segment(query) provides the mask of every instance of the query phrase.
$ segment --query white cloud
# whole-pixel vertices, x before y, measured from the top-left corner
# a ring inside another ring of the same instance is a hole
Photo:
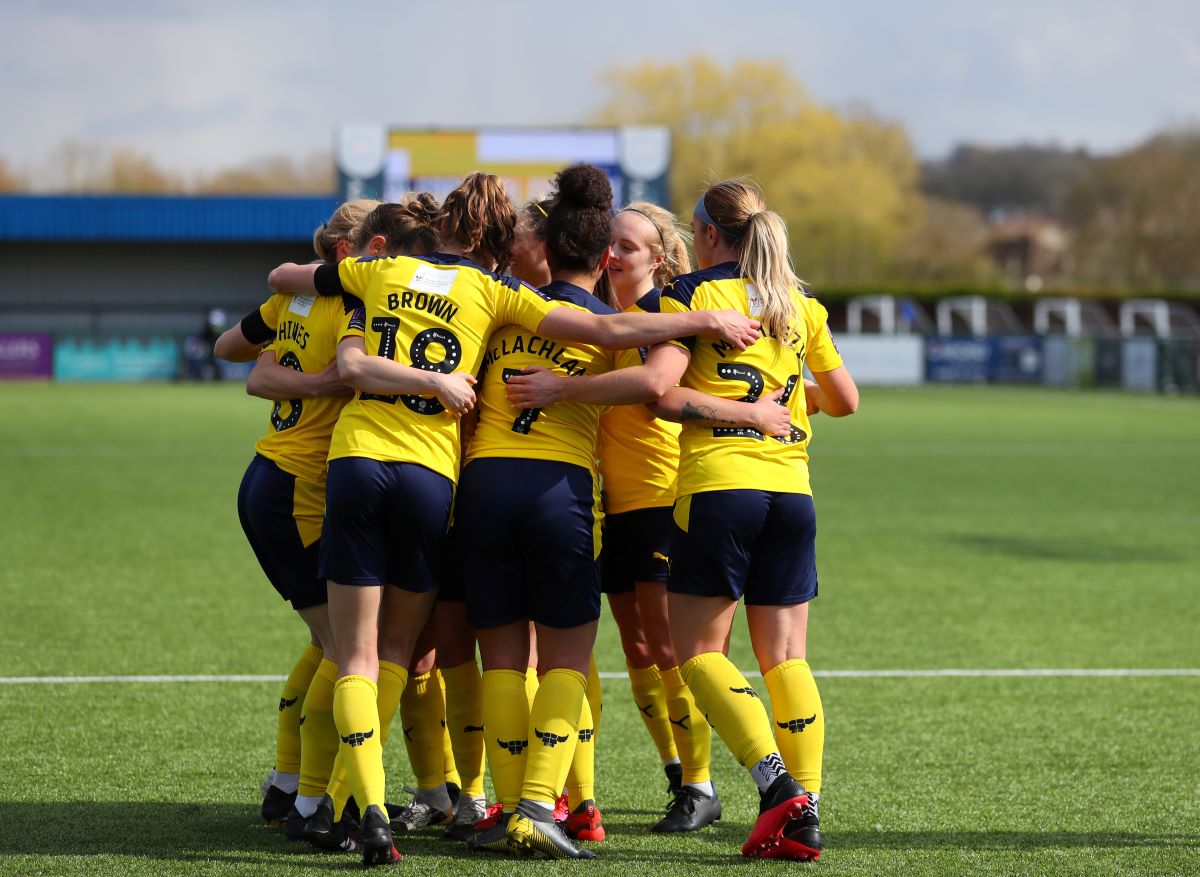
[[[883,115],[902,121],[923,154],[941,153],[960,140],[1081,142],[1101,151],[1129,145],[1163,124],[1200,119],[1200,16],[1183,0],[1137,3],[1126,0],[1018,0],[985,6],[938,0],[901,4],[880,0],[855,4],[744,2],[611,0],[602,7],[546,0],[409,4],[288,2],[159,4],[143,0],[112,0],[104,5],[79,1],[32,5],[0,29],[0,98],[7,120],[0,130],[0,157],[31,167],[66,139],[140,149],[172,169],[187,173],[224,167],[272,152],[300,156],[329,147],[336,123],[370,118],[396,124],[447,126],[506,123],[575,123],[584,121],[603,97],[596,76],[610,65],[704,53],[725,61],[744,56],[785,59],[820,100],[840,104],[863,100]]]

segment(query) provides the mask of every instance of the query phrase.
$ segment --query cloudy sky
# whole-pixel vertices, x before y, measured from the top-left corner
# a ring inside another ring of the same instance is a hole
[[[177,173],[207,172],[275,152],[301,157],[329,147],[338,123],[366,121],[411,126],[583,123],[606,97],[598,77],[606,68],[648,59],[677,60],[699,52],[724,62],[743,57],[784,60],[819,101],[837,106],[863,104],[905,126],[922,157],[937,157],[959,141],[1056,143],[1106,152],[1128,146],[1161,126],[1200,123],[1200,4],[1193,0],[965,0],[845,0],[837,3],[802,0],[618,0],[586,4],[572,0],[378,0],[374,3],[300,0],[179,0],[43,0],[33,5],[0,0],[0,107],[0,158],[34,172],[63,141],[138,148]]]

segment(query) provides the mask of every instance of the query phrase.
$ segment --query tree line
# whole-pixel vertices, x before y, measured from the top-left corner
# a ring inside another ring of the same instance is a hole
[[[787,219],[797,271],[817,287],[928,286],[951,288],[1200,292],[1200,127],[1159,133],[1135,148],[1108,157],[1052,147],[960,147],[944,160],[921,164],[904,129],[864,108],[836,109],[817,103],[783,63],[742,61],[725,68],[701,57],[678,63],[648,63],[612,71],[608,78],[609,100],[599,119],[611,123],[665,123],[672,131],[675,148],[671,179],[675,210],[688,217],[706,179],[747,175],[762,185],[773,208]],[[1006,259],[1018,252],[1016,273]]]
[[[320,152],[298,159],[285,155],[270,155],[208,174],[188,176],[163,168],[151,157],[131,147],[121,147],[111,150],[76,140],[68,140],[47,156],[39,175],[53,178],[52,191],[86,194],[113,193],[158,194],[267,194],[328,194],[337,188],[332,152]],[[0,192],[23,192],[32,189],[29,173],[16,170],[0,156]]]
[[[960,147],[944,160],[920,163],[904,128],[864,107],[836,108],[817,102],[782,62],[739,61],[726,67],[698,56],[679,63],[646,63],[612,70],[605,76],[606,102],[592,120],[601,124],[666,124],[673,136],[672,209],[687,218],[707,180],[747,176],[762,186],[772,207],[787,220],[798,273],[819,288],[919,285],[1011,290],[1037,281],[1037,289],[1200,292],[1200,127],[1165,131],[1119,154],[1102,156],[1054,147]],[[278,154],[192,180],[172,173],[131,148],[104,151],[70,141],[49,157],[61,190],[74,192],[327,193],[337,188],[331,154],[323,153],[297,160]],[[0,158],[0,191],[24,191],[29,181]]]

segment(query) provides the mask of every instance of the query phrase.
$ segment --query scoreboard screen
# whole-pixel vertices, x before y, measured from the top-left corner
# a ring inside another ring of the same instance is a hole
[[[505,127],[462,130],[399,129],[374,125],[353,125],[339,129],[336,151],[342,200],[364,197],[395,201],[412,191],[428,191],[440,200],[471,171],[480,170],[503,177],[513,201],[519,204],[549,194],[554,176],[562,167],[575,162],[588,162],[605,170],[612,181],[616,206],[639,200],[668,203],[667,178],[670,162],[670,134],[662,126],[631,126],[616,128],[527,128]]]

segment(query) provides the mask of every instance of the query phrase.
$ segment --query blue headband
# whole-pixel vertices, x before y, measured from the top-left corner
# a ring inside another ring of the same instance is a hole
[[[724,232],[721,228],[709,215],[705,206],[705,199],[706,193],[702,193],[694,209],[694,215],[707,225],[711,225]]]

